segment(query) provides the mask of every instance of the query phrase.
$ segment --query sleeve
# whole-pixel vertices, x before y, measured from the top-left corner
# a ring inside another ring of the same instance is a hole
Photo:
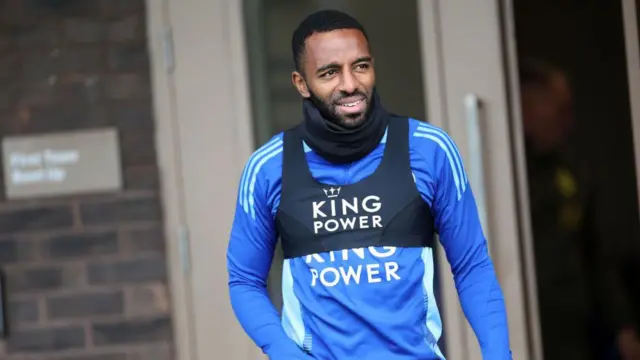
[[[278,313],[270,299],[267,290],[267,280],[277,240],[274,220],[270,209],[266,178],[263,173],[259,172],[253,176],[248,175],[249,165],[244,171],[238,193],[238,198],[227,253],[228,283],[232,308],[243,329],[271,360],[310,359],[285,333]]]
[[[469,185],[459,153],[454,143],[449,139],[449,146],[438,146],[434,159],[434,195],[432,207],[435,219],[435,225],[452,271],[463,311],[477,337],[484,359],[497,360],[511,359],[506,311],[502,291],[499,285],[480,222],[475,200]]]

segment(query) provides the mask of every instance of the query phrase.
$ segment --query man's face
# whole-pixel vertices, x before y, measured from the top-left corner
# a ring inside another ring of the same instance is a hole
[[[555,74],[547,86],[524,88],[522,92],[523,119],[526,136],[531,140],[534,146],[543,151],[553,150],[564,142],[572,127],[573,123],[572,98],[569,84],[565,76],[561,74]]]
[[[305,50],[301,64],[301,72],[294,72],[292,76],[293,83],[303,97],[310,98],[326,117],[346,127],[354,127],[360,124],[365,120],[371,105],[372,95],[375,84],[375,74],[373,66],[373,59],[369,51],[369,44],[361,31],[353,29],[344,29],[321,33],[315,33],[305,41]]]

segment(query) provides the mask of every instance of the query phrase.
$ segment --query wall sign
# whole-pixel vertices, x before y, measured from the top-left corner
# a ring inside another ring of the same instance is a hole
[[[113,128],[108,128],[28,136],[6,137],[2,141],[5,192],[7,199],[13,199],[120,190],[122,182],[119,146],[117,130]]]

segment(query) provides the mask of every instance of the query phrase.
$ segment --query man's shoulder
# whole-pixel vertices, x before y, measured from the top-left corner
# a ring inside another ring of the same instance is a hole
[[[275,176],[280,177],[283,158],[283,137],[284,133],[280,132],[271,137],[271,138],[255,150],[246,162],[245,168],[243,177],[248,177],[252,182],[259,177],[268,178]]]
[[[409,125],[410,149],[419,153],[424,157],[426,156],[431,157],[443,152],[446,155],[448,153],[457,153],[457,148],[453,140],[446,131],[439,127],[417,119],[409,118]]]

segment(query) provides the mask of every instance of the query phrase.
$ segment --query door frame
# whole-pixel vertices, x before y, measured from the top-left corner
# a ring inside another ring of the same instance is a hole
[[[504,52],[507,81],[510,122],[512,142],[512,148],[514,159],[514,172],[517,195],[517,205],[523,274],[525,290],[526,310],[530,358],[534,360],[543,360],[543,348],[538,299],[537,276],[535,264],[534,241],[530,206],[528,178],[526,163],[526,154],[520,96],[520,82],[518,72],[518,64],[516,29],[513,0],[501,0]]]
[[[150,59],[158,160],[160,170],[167,257],[172,305],[173,334],[176,358],[182,360],[221,358],[232,360],[249,360],[266,359],[261,351],[244,332],[235,317],[229,301],[226,264],[226,249],[236,201],[235,191],[245,162],[253,150],[253,137],[242,2],[221,0],[146,0],[148,41]]]
[[[242,1],[167,0],[160,2],[147,0],[148,21],[158,148],[166,222],[167,248],[172,296],[177,359],[187,360],[220,356],[232,360],[259,359],[262,355],[240,328],[229,305],[224,264],[225,240],[232,215],[228,210],[234,206],[235,198],[227,189],[236,186],[243,163],[253,149],[253,136]],[[488,179],[509,178],[508,184],[486,181],[484,189],[489,210],[487,232],[496,269],[506,300],[514,358],[529,360],[527,319],[521,263],[513,162],[510,149],[509,115],[499,0],[470,4],[465,0],[418,0],[427,110],[432,124],[445,128],[458,144],[464,159],[469,159],[468,131],[463,121],[462,97],[468,93],[478,94],[485,104],[483,120],[489,141],[499,145],[486,148],[482,164]],[[457,296],[446,261],[440,261],[440,275],[443,284],[444,316],[449,358],[481,359],[476,340],[459,308]],[[175,39],[173,53],[174,69],[166,71],[166,29],[170,28]],[[202,151],[211,154],[234,153],[230,158],[206,157],[210,164],[204,168],[196,159]],[[210,35],[208,43],[192,47],[187,40],[201,35],[203,31]],[[190,236],[186,256],[179,241],[185,229]],[[221,97],[224,101],[203,101],[202,94]],[[216,83],[232,91],[216,92]],[[210,189],[216,183],[225,193]],[[472,66],[460,59],[474,59]],[[203,150],[195,151],[196,144]]]
[[[419,36],[422,45],[424,88],[425,96],[426,112],[429,123],[442,128],[446,130],[446,102],[443,93],[445,79],[444,75],[440,33],[440,25],[438,13],[438,2],[431,0],[418,0]],[[444,258],[444,252],[438,241],[435,253],[438,258],[438,273],[442,302],[440,309],[442,313],[445,343],[445,353],[448,358],[455,359],[468,359],[467,336],[465,325],[466,321],[459,303],[457,292],[452,277],[448,276],[450,269],[448,262]]]
[[[486,200],[478,206],[486,209],[484,229],[497,274],[505,297],[513,356],[519,359],[538,359],[531,353],[527,295],[520,238],[522,233],[519,215],[519,189],[514,162],[510,119],[513,106],[509,100],[509,74],[513,72],[514,58],[506,55],[516,41],[511,31],[505,34],[502,24],[504,17],[512,17],[508,1],[493,0],[471,4],[465,0],[419,0],[419,11],[423,51],[427,111],[430,122],[445,129],[458,145],[468,171],[482,170],[481,182],[471,183],[477,198]],[[449,265],[444,261],[440,261],[440,277],[443,285],[444,315],[447,354],[450,358],[481,359],[478,343],[460,308]],[[482,134],[473,133],[467,126],[464,98],[470,94],[477,96],[482,104],[478,121]],[[473,157],[472,150],[474,139],[480,139],[482,144],[481,158]]]
[[[640,103],[640,31],[637,6],[640,6],[640,2],[636,0],[621,0],[622,6],[625,43],[628,81],[631,112],[632,130],[637,185],[638,201],[640,204]]]
[[[184,196],[181,176],[180,145],[175,131],[176,123],[175,84],[165,53],[165,37],[170,28],[169,11],[168,13],[169,0],[156,1],[146,0],[146,20],[150,63],[153,107],[156,133],[155,138],[161,182],[161,196],[163,200],[163,212],[169,288],[172,302],[172,315],[174,350],[175,356],[178,360],[196,359],[197,355],[192,314],[193,310],[191,284],[183,268],[178,239],[178,230],[185,222]]]

